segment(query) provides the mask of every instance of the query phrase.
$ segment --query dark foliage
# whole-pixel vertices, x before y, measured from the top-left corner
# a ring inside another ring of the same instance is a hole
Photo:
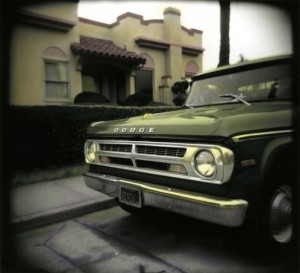
[[[135,94],[133,94],[127,97],[125,101],[124,105],[129,106],[145,106],[149,104],[152,100],[152,98],[149,94],[141,92]]]
[[[9,151],[7,160],[13,171],[24,170],[31,170],[56,166],[62,166],[76,164],[84,162],[83,148],[86,137],[86,130],[89,124],[95,121],[120,119],[140,115],[144,113],[153,113],[177,109],[174,107],[127,107],[105,106],[45,106],[23,107],[17,106],[9,108],[9,127],[6,132],[9,137],[8,149]]]
[[[186,81],[181,81],[175,82],[173,86],[172,87],[172,92],[177,95],[173,100],[173,103],[177,106],[181,106],[184,104],[186,97],[186,90],[187,90],[189,86],[189,82],[185,80]]]
[[[74,102],[74,103],[79,104],[98,104],[109,103],[109,100],[104,96],[94,92],[92,92],[85,91],[80,93],[75,97]]]
[[[185,93],[189,86],[189,82],[185,80],[186,81],[179,81],[174,83],[172,87],[172,92],[175,94],[185,94]]]

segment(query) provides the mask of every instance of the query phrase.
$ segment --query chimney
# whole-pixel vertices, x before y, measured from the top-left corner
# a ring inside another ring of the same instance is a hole
[[[180,10],[179,10],[175,8],[169,7],[164,10],[164,22],[165,38],[173,42],[181,42],[181,23],[180,18],[181,14]]]

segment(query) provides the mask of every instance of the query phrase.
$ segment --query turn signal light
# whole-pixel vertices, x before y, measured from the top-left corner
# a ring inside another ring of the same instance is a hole
[[[175,164],[170,164],[168,170],[168,171],[177,173],[186,174],[187,174],[187,171],[183,165]]]

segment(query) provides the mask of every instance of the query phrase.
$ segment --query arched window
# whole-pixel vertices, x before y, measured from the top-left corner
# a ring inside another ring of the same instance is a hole
[[[190,61],[186,64],[185,69],[185,77],[188,78],[189,78],[197,74],[198,72],[199,74],[199,68],[196,62],[192,61]]]
[[[151,56],[145,53],[139,55],[146,59],[146,62],[142,69],[136,71],[135,85],[136,93],[142,93],[146,94],[150,97],[151,101],[153,98],[153,80],[154,62]]]
[[[146,63],[144,64],[144,68],[153,69],[154,69],[154,62],[151,56],[145,53],[141,53],[143,54],[140,54],[140,56],[146,59]]]
[[[67,56],[64,51],[59,48],[55,47],[50,47],[45,50],[43,54],[45,67],[45,101],[61,102],[70,101],[69,73],[68,64],[68,60]]]

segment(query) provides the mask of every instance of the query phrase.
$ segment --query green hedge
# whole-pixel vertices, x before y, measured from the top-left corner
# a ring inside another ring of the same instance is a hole
[[[77,106],[36,106],[30,107],[14,106],[10,107],[9,114],[9,123],[8,134],[10,142],[8,148],[9,164],[13,172],[24,171],[29,171],[57,166],[67,166],[84,163],[83,147],[86,137],[86,130],[88,125],[94,121],[119,119],[129,117],[140,115],[144,113],[156,113],[176,109],[176,107],[128,107],[106,106]]]

